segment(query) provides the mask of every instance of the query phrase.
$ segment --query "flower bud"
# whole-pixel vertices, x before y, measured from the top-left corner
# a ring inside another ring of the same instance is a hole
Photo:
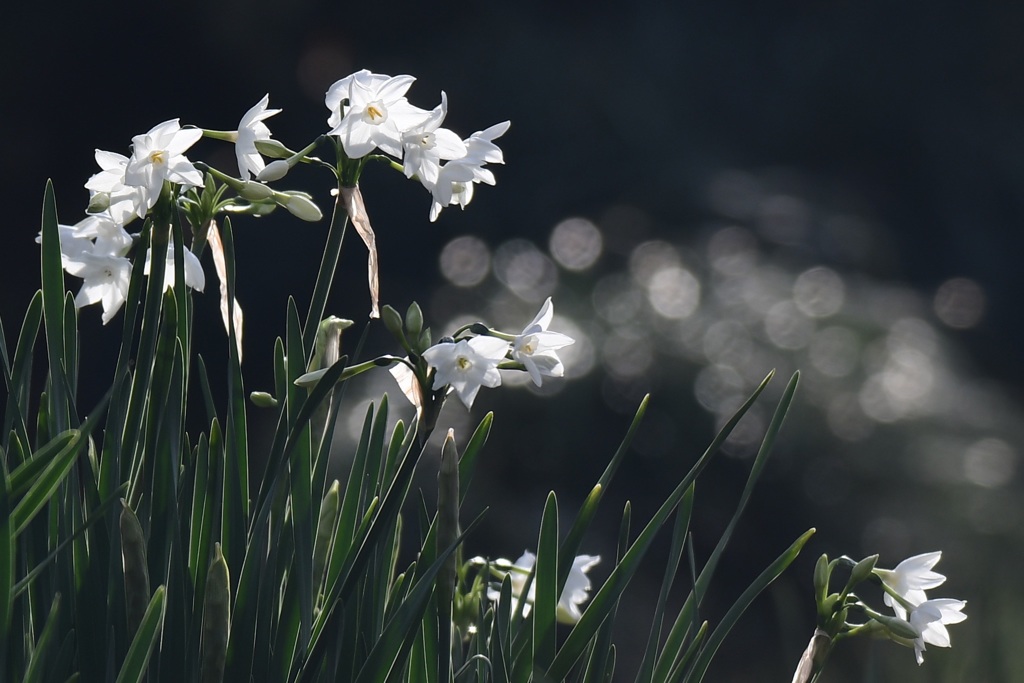
[[[288,162],[282,159],[278,159],[266,165],[264,169],[255,178],[261,182],[272,182],[283,178],[289,171],[291,167]]]
[[[274,193],[270,188],[260,182],[256,182],[249,180],[245,180],[238,192],[240,196],[250,201],[260,201],[272,198]]]
[[[878,614],[872,614],[871,618],[875,621],[883,625],[889,633],[900,638],[915,639],[919,638],[921,635],[913,625],[906,621],[897,617]]]
[[[265,140],[259,139],[254,141],[255,146],[258,152],[264,156],[276,159],[284,159],[293,155],[293,152],[280,142],[272,139]]]
[[[274,193],[274,198],[277,203],[285,208],[291,213],[302,220],[309,222],[315,222],[322,219],[322,214],[320,210],[309,195],[305,193],[296,191],[289,191],[291,192]]]
[[[404,334],[402,328],[402,320],[400,315],[394,308],[386,304],[381,309],[381,319],[387,329],[397,338],[404,338]]]
[[[871,577],[879,556],[876,554],[867,557],[858,562],[851,571],[851,573],[847,587],[851,589],[855,586]]]
[[[90,198],[87,210],[86,208],[87,213],[100,213],[108,209],[110,205],[110,195],[106,192],[94,192]]]
[[[418,337],[422,330],[423,322],[423,317],[422,312],[418,304],[414,300],[407,310],[405,321],[406,329],[412,338]]]
[[[270,393],[259,391],[253,391],[250,395],[250,399],[255,406],[263,408],[272,408],[278,406],[278,402]]]

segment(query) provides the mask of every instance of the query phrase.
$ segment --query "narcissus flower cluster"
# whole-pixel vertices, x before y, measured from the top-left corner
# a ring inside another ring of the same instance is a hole
[[[132,250],[138,236],[127,233],[130,222],[148,217],[160,201],[186,212],[197,240],[204,244],[209,223],[221,212],[248,213],[260,217],[280,206],[304,221],[318,221],[324,216],[311,195],[301,191],[272,189],[268,184],[283,179],[299,162],[332,168],[345,190],[358,195],[358,181],[366,160],[384,161],[410,178],[416,178],[431,194],[430,221],[434,221],[445,206],[469,204],[475,183],[495,184],[495,176],[485,165],[505,163],[501,149],[493,142],[509,128],[507,120],[464,138],[443,126],[449,108],[446,93],[432,111],[410,104],[405,95],[415,79],[409,75],[389,76],[362,70],[334,82],[324,99],[330,112],[327,131],[298,152],[273,139],[266,121],[282,111],[270,108],[267,94],[241,116],[236,130],[221,131],[181,125],[179,119],[170,119],[133,138],[129,155],[96,149],[95,158],[100,170],[84,184],[91,196],[85,220],[59,228],[63,266],[68,273],[84,280],[75,300],[78,307],[100,302],[106,324],[125,303],[134,261]],[[234,143],[237,175],[189,159],[186,153],[203,137]],[[186,286],[202,291],[206,283],[200,261],[185,244],[182,255]],[[310,154],[327,141],[337,152],[337,165],[331,166]],[[373,248],[372,232],[364,213],[352,218],[368,246]],[[169,250],[164,284],[172,286],[175,269],[175,251]],[[494,378],[480,376],[478,385]],[[228,188],[238,196],[223,195]],[[147,275],[150,255],[145,256]]]
[[[967,617],[962,611],[966,605],[965,601],[945,598],[929,599],[925,592],[943,584],[946,579],[944,575],[934,572],[933,568],[941,558],[941,550],[908,557],[891,570],[875,568],[874,573],[882,582],[885,593],[884,602],[892,608],[897,617],[908,622],[918,634],[913,643],[917,664],[923,664],[923,655],[927,644],[943,647],[952,646],[946,625],[963,622]]]
[[[425,110],[409,103],[405,96],[415,79],[409,75],[387,76],[363,70],[335,82],[327,91],[325,103],[330,112],[328,119],[331,135],[337,136],[347,156],[353,160],[366,157],[378,149],[402,162],[402,170],[407,177],[417,179],[433,196],[429,220],[435,221],[443,208],[452,205],[465,206],[472,200],[474,183],[495,184],[495,176],[485,165],[491,163],[504,164],[503,153],[493,142],[509,129],[509,121],[497,124],[463,139],[442,125],[447,115],[448,103],[446,94],[442,91],[440,104],[432,110]]]
[[[600,561],[600,556],[580,555],[574,558],[573,564],[556,606],[556,619],[561,623],[576,624],[582,616],[580,606],[588,600],[591,582],[586,573]],[[536,561],[536,554],[526,551],[513,563],[505,559],[495,560],[491,566],[498,577],[508,576],[511,582],[513,603],[511,609],[514,613],[518,608],[518,600],[526,600],[523,610],[524,616],[528,616],[535,599],[535,584],[531,583],[526,595],[523,595],[527,579]],[[497,601],[500,596],[500,589],[491,586],[487,591],[488,600]]]
[[[481,387],[493,388],[502,384],[499,369],[517,369],[527,371],[536,386],[541,386],[543,377],[561,377],[564,373],[564,367],[556,351],[575,342],[570,336],[547,330],[553,318],[553,305],[549,296],[544,302],[539,312],[520,334],[512,335],[487,329],[488,334],[459,339],[447,339],[425,350],[422,355],[433,372],[432,391],[439,391],[448,385],[469,409]]]

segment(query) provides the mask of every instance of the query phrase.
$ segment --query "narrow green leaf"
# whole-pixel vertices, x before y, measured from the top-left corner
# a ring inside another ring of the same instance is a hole
[[[159,638],[164,613],[165,601],[165,586],[160,586],[155,590],[141,624],[133,639],[116,680],[116,683],[140,683],[144,680],[149,660],[155,645]]]
[[[554,492],[550,492],[546,500],[541,522],[541,528],[538,540],[535,577],[535,603],[531,614],[533,618],[533,640],[532,665],[529,669],[546,670],[554,656],[556,645],[556,636],[555,623],[561,584],[558,579],[559,554],[558,549],[558,510],[557,499]]]
[[[54,459],[79,433],[75,430],[69,430],[53,438],[11,473],[9,483],[12,498],[17,498],[21,496],[37,481],[40,474]]]
[[[678,657],[666,683],[679,683],[683,678],[693,660],[704,644],[707,634],[709,625],[707,621],[703,621],[696,629],[696,634],[693,639],[687,647],[686,651]]]
[[[25,445],[30,443],[27,426],[29,410],[32,357],[42,318],[42,292],[38,290],[31,300],[22,324],[14,357],[8,373],[5,361],[5,378],[8,388],[8,396],[3,431],[4,439],[13,428]]]
[[[245,530],[250,511],[248,474],[247,405],[241,369],[241,360],[236,339],[242,332],[234,328],[235,282],[235,259],[232,224],[229,219],[224,221],[221,232],[224,249],[226,270],[229,330],[228,349],[228,402],[224,436],[226,457],[224,475],[225,513],[229,513],[223,527],[227,533],[222,535],[221,540],[229,561],[238,556],[244,544]]]
[[[61,255],[57,212],[52,181],[47,181],[43,200],[41,238],[41,267],[43,310],[50,378],[50,392],[54,413],[50,416],[53,432],[60,432],[70,427],[67,404],[65,366],[63,357],[64,347],[64,308],[65,288]]]
[[[62,482],[69,473],[77,457],[81,434],[79,430],[70,430],[70,437],[53,457],[48,465],[30,485],[26,493],[15,506],[12,515],[15,536],[25,529],[35,516],[52,498]],[[56,437],[59,439],[64,435]]]
[[[803,534],[767,568],[752,583],[741,595],[727,613],[708,639],[707,643],[698,656],[691,671],[686,680],[698,683],[702,680],[717,650],[734,625],[757,595],[775,580],[796,558],[805,544],[816,531],[812,528]]]
[[[367,683],[384,681],[395,667],[400,665],[402,654],[408,652],[416,635],[415,627],[422,622],[429,599],[433,593],[435,580],[445,561],[456,549],[481,520],[482,515],[477,517],[457,539],[455,543],[444,550],[410,591],[409,595],[372,648],[354,683]]]
[[[586,501],[577,514],[573,524],[560,547],[559,583],[563,585],[571,570],[573,560],[578,553],[580,544],[590,525],[602,498],[623,460],[642,421],[651,398],[647,394],[642,400],[622,441]]]
[[[773,375],[769,375],[720,431],[708,448],[662,505],[592,600],[580,621],[576,624],[558,652],[547,672],[548,676],[557,680],[564,678],[580,656],[588,643],[614,605],[617,599],[631,579],[659,529],[665,522],[695,480],[707,465],[720,446],[763,390]]]
[[[799,371],[791,377],[785,389],[757,453],[742,494],[730,521],[696,580],[693,592],[688,596],[666,640],[665,652],[678,652],[682,645],[683,634],[690,628],[690,622],[696,620],[696,611],[700,597],[706,593],[719,561],[744,511],[758,479],[764,467],[778,433],[794,397],[799,380]],[[656,667],[654,678],[657,682],[665,680],[669,674],[670,661],[661,660]],[[730,420],[729,424],[734,424],[751,400],[736,414]],[[755,392],[752,398],[756,397],[759,392]]]
[[[0,673],[7,672],[7,650],[9,642],[9,634],[12,621],[12,604],[14,599],[15,561],[14,529],[11,514],[11,500],[9,480],[4,453],[0,452]]]
[[[653,680],[654,668],[657,661],[657,650],[660,642],[665,608],[681,559],[687,535],[694,502],[694,484],[691,484],[678,509],[663,580],[655,610],[650,633],[642,662],[636,678],[636,683],[648,683]]]
[[[51,607],[40,637],[35,643],[23,679],[24,683],[38,683],[44,680],[46,670],[53,654],[50,650],[55,638],[55,633],[58,626],[61,602],[61,593],[55,593]]]

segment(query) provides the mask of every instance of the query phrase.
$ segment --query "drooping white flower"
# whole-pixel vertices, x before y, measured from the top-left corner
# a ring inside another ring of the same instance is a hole
[[[183,266],[186,286],[201,292],[205,287],[205,274],[198,258],[188,248],[184,246],[184,259]],[[165,258],[164,285],[165,290],[171,289],[175,283],[175,245],[169,243]],[[151,268],[152,249],[147,251],[143,274],[149,275]]]
[[[441,167],[436,184],[432,189],[433,201],[430,212],[431,222],[435,221],[445,206],[458,205],[464,208],[471,200],[473,195],[473,183],[482,182],[491,185],[497,183],[493,172],[483,166],[488,163],[504,163],[502,151],[493,141],[509,130],[510,122],[506,121],[490,127],[483,131],[476,132],[464,141],[467,151],[464,156],[449,161]]]
[[[247,179],[251,176],[258,176],[264,169],[266,165],[256,146],[256,141],[269,140],[271,133],[264,120],[279,113],[282,109],[267,109],[269,102],[269,93],[255,105],[247,111],[239,122],[235,144],[235,152],[239,170],[240,178]]]
[[[912,605],[919,605],[927,599],[925,591],[938,587],[946,580],[945,576],[931,570],[941,558],[941,550],[913,556],[904,560],[891,570],[875,568],[874,572],[882,581],[887,588],[901,597]],[[885,603],[892,608],[897,616],[902,619],[907,620],[907,609],[895,598],[887,592],[883,595]]]
[[[926,643],[940,647],[951,647],[950,637],[945,625],[958,623],[963,621],[968,617],[961,612],[966,605],[965,601],[950,599],[931,599],[923,602],[916,606],[909,614],[909,623],[921,634],[914,642],[915,655],[918,665],[923,664],[923,653],[926,648]]]
[[[427,118],[429,112],[409,104],[404,95],[415,80],[412,76],[402,75],[391,77],[372,73],[362,70],[337,82],[328,90],[325,101],[331,112],[328,122],[332,127],[329,134],[338,136],[347,155],[351,158],[362,158],[377,148],[398,158],[402,157],[402,133],[419,125]]]
[[[576,624],[582,616],[580,607],[589,597],[591,582],[586,573],[600,561],[600,556],[579,555],[574,558],[573,564],[556,606],[556,618],[561,624]],[[536,558],[534,553],[527,551],[513,563],[503,560],[497,560],[497,565],[511,565],[511,569],[503,573],[508,575],[511,583],[513,603],[511,607],[513,612],[518,609],[518,600],[522,598],[522,593],[529,573],[535,564]],[[524,616],[528,615],[535,598],[535,581],[531,586],[526,598],[527,603],[523,607]],[[488,588],[487,597],[495,602],[500,596],[500,591],[493,588]]]
[[[492,388],[501,385],[501,376],[496,366],[505,358],[509,348],[508,342],[495,337],[485,336],[479,336],[453,343],[439,343],[423,351],[423,357],[435,371],[435,375],[432,388],[436,391],[449,384],[467,408],[471,408],[473,402],[481,386]]]
[[[202,137],[201,129],[181,129],[178,118],[157,125],[147,133],[133,137],[133,153],[125,169],[124,183],[129,186],[142,188],[148,209],[155,204],[165,180],[182,185],[203,187],[203,176],[183,154]]]
[[[553,317],[553,306],[550,296],[545,301],[537,315],[512,342],[512,358],[523,364],[535,385],[539,387],[542,383],[541,376],[562,377],[564,373],[564,366],[555,352],[561,348],[573,344],[575,340],[563,334],[546,330]]]
[[[402,142],[404,149],[404,172],[407,178],[417,177],[427,190],[432,190],[437,181],[442,160],[451,160],[465,156],[468,150],[465,143],[452,131],[441,126],[447,113],[447,95],[442,91],[441,96],[442,100],[440,105],[429,113],[428,117],[420,124],[402,133]]]
[[[130,260],[122,256],[84,251],[66,260],[64,266],[68,273],[84,280],[75,300],[76,307],[80,308],[97,302],[101,303],[103,308],[102,321],[105,324],[110,321],[126,300],[132,268]]]

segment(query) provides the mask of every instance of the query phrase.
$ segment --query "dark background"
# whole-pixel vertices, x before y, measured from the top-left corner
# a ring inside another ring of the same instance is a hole
[[[127,154],[131,137],[170,117],[208,128],[229,129],[265,92],[283,113],[268,121],[275,136],[296,149],[327,129],[323,93],[333,81],[360,68],[418,76],[409,99],[428,109],[447,91],[450,126],[464,135],[511,118],[496,188],[481,187],[468,210],[447,209],[436,224],[427,223],[429,199],[421,189],[382,169],[370,169],[362,184],[381,253],[382,299],[401,308],[419,299],[437,333],[457,304],[483,315],[507,293],[493,277],[472,291],[451,293],[438,270],[437,253],[457,235],[477,235],[493,249],[515,236],[544,248],[553,226],[568,216],[586,216],[604,231],[605,254],[587,273],[562,273],[554,298],[599,349],[613,326],[590,309],[591,289],[597,280],[626,271],[631,248],[649,238],[674,244],[692,271],[709,273],[705,252],[718,228],[738,223],[753,237],[758,262],[791,275],[824,264],[848,278],[846,319],[866,341],[884,336],[894,319],[875,312],[902,304],[928,325],[945,357],[943,395],[969,403],[987,418],[952,430],[940,410],[882,421],[867,437],[843,440],[829,431],[815,405],[837,387],[807,375],[807,400],[797,405],[706,608],[712,620],[768,561],[808,526],[820,529],[800,562],[757,604],[710,673],[714,680],[786,680],[813,628],[809,572],[816,555],[883,553],[882,564],[941,547],[950,596],[968,598],[969,621],[954,627],[952,652],[929,650],[925,668],[912,667],[912,654],[884,642],[842,647],[827,680],[1020,680],[1012,615],[1020,601],[1021,537],[1019,399],[1024,376],[1018,294],[1024,290],[1021,219],[1024,214],[1024,5],[1003,2],[533,3],[430,4],[300,2],[138,3],[22,4],[9,15],[2,50],[3,189],[7,230],[0,312],[9,344],[38,280],[37,221],[44,182],[53,178],[62,223],[80,220],[95,147]],[[691,388],[710,361],[667,352],[655,341],[649,369],[624,378],[601,363],[547,401],[525,391],[482,392],[473,415],[495,408],[498,418],[471,504],[492,506],[489,523],[471,551],[514,558],[534,539],[545,492],[555,488],[566,516],[600,475],[642,394],[653,391],[651,431],[613,490],[592,549],[609,559],[594,572],[598,581],[608,574],[617,522],[616,506],[633,499],[635,519],[646,520],[712,435],[716,419]],[[269,387],[271,339],[281,333],[287,294],[308,302],[326,227],[278,216],[237,223],[239,296],[246,310],[248,389]],[[952,432],[966,444],[992,437],[1011,449],[995,460],[1010,474],[980,487],[955,476],[920,476],[920,452]],[[707,554],[739,494],[748,461],[740,444],[698,490],[697,551]],[[966,276],[985,292],[984,315],[967,330],[942,326],[928,304],[942,282]],[[805,215],[801,230],[778,233],[763,209],[739,210],[715,192],[738,177],[763,197],[795,198]],[[361,320],[366,306],[363,248],[350,235],[329,312]],[[657,552],[625,615],[620,656],[627,671],[638,636],[660,580]],[[96,310],[81,314],[87,364],[105,377],[116,353],[117,324],[102,329]],[[860,247],[846,250],[828,229],[834,216],[856,216]],[[281,187],[310,187],[327,208],[329,179],[300,168]],[[205,141],[188,154],[231,172],[234,161],[229,149]],[[799,351],[765,357],[781,370],[769,399],[777,397],[791,369],[807,367]],[[219,332],[214,286],[196,309]],[[530,320],[539,301],[517,303],[510,331]],[[394,351],[379,329],[369,337],[373,353]],[[211,334],[209,356],[224,352]],[[741,372],[744,392],[757,383]]]

